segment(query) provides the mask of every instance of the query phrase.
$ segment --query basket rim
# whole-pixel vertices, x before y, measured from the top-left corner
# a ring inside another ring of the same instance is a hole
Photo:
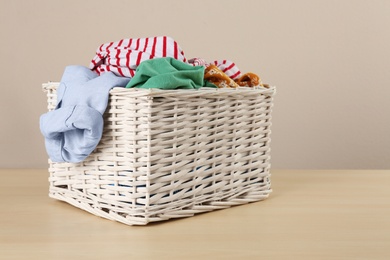
[[[251,94],[251,96],[254,92],[257,94],[272,95],[276,94],[276,86],[269,86],[269,88],[253,88],[249,87],[227,88],[218,88],[202,87],[198,89],[176,89],[170,90],[154,88],[150,89],[135,88],[131,88],[115,87],[110,90],[110,94],[121,95],[125,95],[130,93],[143,96],[145,95],[150,96],[170,95],[177,94],[197,94],[201,93],[216,94],[233,94],[238,92],[241,94]],[[42,84],[43,91],[47,91],[54,90],[59,86],[60,82],[52,82],[51,81]]]

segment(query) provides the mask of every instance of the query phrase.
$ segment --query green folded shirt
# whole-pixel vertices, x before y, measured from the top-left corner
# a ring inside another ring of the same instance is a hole
[[[143,88],[147,89],[151,88],[166,89],[197,89],[203,87],[216,87],[215,85],[204,80],[204,66],[194,66],[170,57],[164,58],[157,58],[144,61],[137,67],[135,75],[126,86],[126,88]]]

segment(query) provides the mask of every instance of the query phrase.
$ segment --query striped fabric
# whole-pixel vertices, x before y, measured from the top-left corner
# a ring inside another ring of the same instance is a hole
[[[129,77],[133,77],[139,64],[143,61],[155,58],[167,57],[171,57],[183,62],[191,64],[195,66],[199,65],[207,67],[207,65],[212,64],[216,65],[219,68],[227,75],[233,79],[237,78],[242,74],[235,63],[227,60],[217,60],[209,63],[199,58],[195,58],[187,61],[183,51],[175,40],[167,36],[160,36],[156,37],[123,39],[115,42],[104,43],[97,48],[95,57],[91,61],[89,68],[100,75],[109,70],[118,76]]]
[[[223,72],[228,76],[233,79],[236,79],[240,77],[241,75],[241,73],[239,69],[234,62],[227,60],[217,60],[212,63],[215,65]]]
[[[202,66],[207,67],[211,64],[209,63],[205,60],[200,58],[193,58],[189,60],[188,59],[188,63],[194,66]]]
[[[95,57],[92,60],[90,64],[90,68],[99,74],[99,75],[107,71],[111,71],[118,76],[133,77],[136,69],[141,62],[150,59],[164,57],[172,57],[186,63],[186,58],[184,57],[184,53],[177,43],[172,38],[165,36],[160,37],[125,39],[115,42],[111,42],[103,44],[97,49]]]

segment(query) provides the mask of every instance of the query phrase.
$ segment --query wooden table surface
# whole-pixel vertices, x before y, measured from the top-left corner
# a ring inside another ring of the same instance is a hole
[[[0,175],[0,259],[182,259],[354,259],[390,259],[390,170],[315,170],[273,170],[271,179],[273,192],[267,200],[197,215],[193,217],[167,221],[143,226],[130,226],[97,217],[67,204],[48,197],[48,172],[44,169],[31,170],[23,169],[2,169]]]

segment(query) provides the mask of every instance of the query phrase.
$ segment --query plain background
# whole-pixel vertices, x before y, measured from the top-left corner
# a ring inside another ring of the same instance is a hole
[[[154,1],[110,0],[69,0],[65,1],[45,0],[24,1],[20,0],[0,0],[0,32],[1,40],[0,56],[1,86],[0,168],[47,168],[47,157],[44,147],[44,141],[39,130],[39,116],[46,111],[46,100],[40,84],[49,81],[59,81],[65,66],[74,64],[88,66],[98,46],[103,43],[128,38],[168,35],[175,39],[183,49],[187,58],[201,57],[207,60],[226,59],[234,61],[243,72],[253,72],[259,74],[265,82],[277,87],[273,115],[272,138],[272,168],[281,169],[390,169],[390,0],[238,0],[189,1],[177,0]]]

